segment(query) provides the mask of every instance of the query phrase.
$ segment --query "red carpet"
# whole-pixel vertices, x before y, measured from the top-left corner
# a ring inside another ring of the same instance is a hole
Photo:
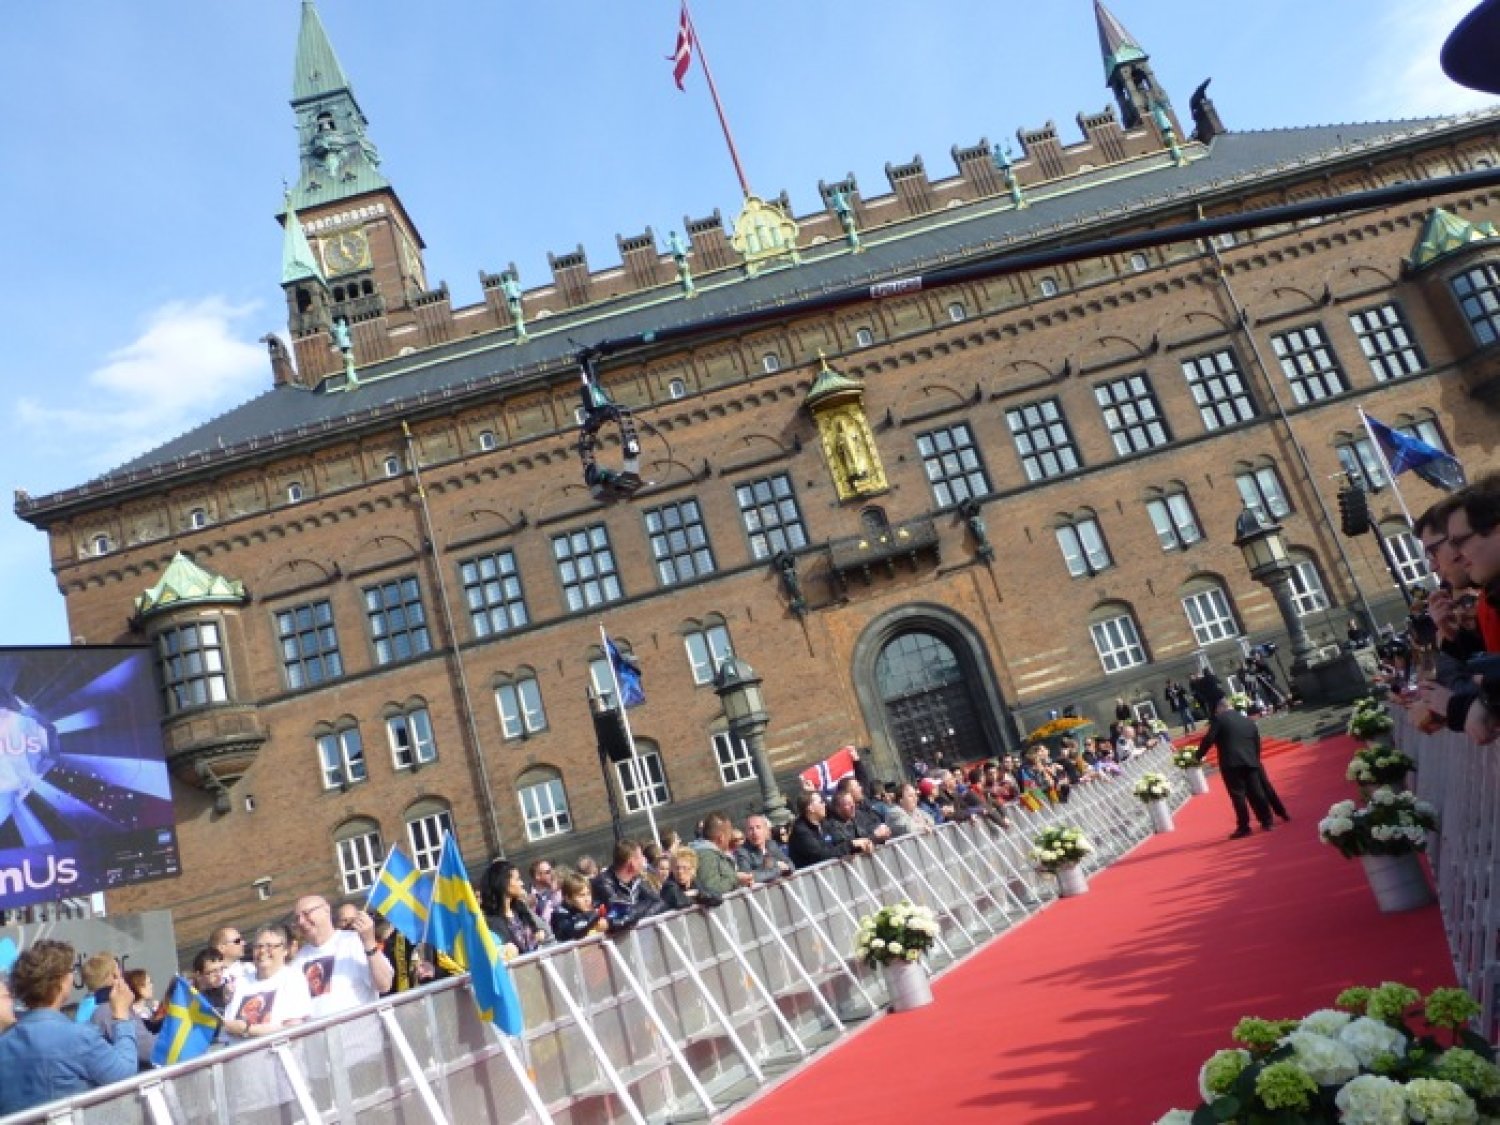
[[[1131,1125],[1153,1122],[1169,1108],[1196,1106],[1196,1072],[1241,1016],[1296,1017],[1327,1005],[1343,987],[1398,979],[1424,990],[1455,983],[1437,906],[1398,915],[1380,915],[1359,866],[1317,840],[1316,825],[1332,802],[1355,794],[1343,775],[1354,744],[1342,737],[1276,754],[1267,767],[1294,821],[1248,839],[1228,841],[1233,816],[1221,783],[1176,813],[1177,832],[1155,838],[1092,879],[1090,894],[1055,903],[936,981],[934,1006],[882,1018],[733,1118],[737,1125],[807,1120],[831,1123],[980,1122]]]

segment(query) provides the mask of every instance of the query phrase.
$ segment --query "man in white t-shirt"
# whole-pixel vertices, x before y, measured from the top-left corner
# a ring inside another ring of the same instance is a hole
[[[359,911],[351,921],[351,928],[342,930],[335,927],[333,915],[327,900],[319,896],[307,896],[297,901],[294,920],[304,943],[293,963],[305,976],[312,1001],[311,1016],[318,1018],[341,1012],[375,1001],[381,993],[390,989],[394,975],[393,969],[374,933],[374,922],[366,912]]]

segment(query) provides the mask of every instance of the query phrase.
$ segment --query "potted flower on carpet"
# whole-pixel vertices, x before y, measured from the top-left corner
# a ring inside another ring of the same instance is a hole
[[[1135,797],[1145,804],[1155,833],[1166,833],[1174,830],[1174,824],[1171,810],[1167,802],[1171,795],[1171,786],[1166,776],[1160,773],[1148,772],[1135,782],[1132,790]]]
[[[1248,714],[1251,710],[1253,701],[1247,693],[1241,692],[1231,692],[1228,697],[1229,705],[1242,713]]]
[[[1194,795],[1201,795],[1209,792],[1209,784],[1203,770],[1202,763],[1195,749],[1185,748],[1173,752],[1172,757],[1173,765],[1183,771],[1190,793]]]
[[[1400,750],[1388,744],[1373,742],[1356,752],[1350,762],[1346,772],[1347,779],[1360,785],[1363,792],[1367,793],[1382,785],[1397,789],[1405,788],[1406,776],[1417,767],[1415,761]]]
[[[1079,829],[1065,826],[1054,826],[1043,829],[1035,838],[1030,857],[1038,869],[1057,878],[1061,898],[1085,893],[1088,889],[1087,878],[1079,866],[1085,857],[1093,853],[1094,847]]]
[[[1366,697],[1356,701],[1354,708],[1348,723],[1347,732],[1350,736],[1367,741],[1387,733],[1393,729],[1394,723],[1383,704],[1371,697]]]
[[[1415,909],[1432,901],[1432,892],[1418,854],[1427,847],[1427,834],[1438,827],[1434,808],[1411,793],[1381,785],[1370,796],[1368,805],[1361,807],[1352,801],[1341,801],[1332,806],[1327,817],[1319,823],[1320,838],[1347,857],[1360,859],[1382,913]]]
[[[1193,1111],[1172,1110],[1157,1125],[1213,1125],[1224,1122],[1302,1123],[1306,1125],[1376,1125],[1414,1122],[1451,1123],[1491,1121],[1500,1113],[1500,1071],[1490,1044],[1466,1026],[1480,1011],[1480,1005],[1461,988],[1439,988],[1427,996],[1396,982],[1373,988],[1351,988],[1338,996],[1334,1008],[1318,1010],[1300,1020],[1243,1019],[1231,1033],[1238,1046],[1217,1052],[1200,1069],[1198,1085],[1203,1102]]]
[[[926,966],[922,958],[935,942],[940,929],[935,916],[929,908],[904,901],[892,906],[887,906],[861,919],[856,935],[855,954],[871,968],[881,967],[894,1011],[903,1011],[930,1004],[933,998]]]

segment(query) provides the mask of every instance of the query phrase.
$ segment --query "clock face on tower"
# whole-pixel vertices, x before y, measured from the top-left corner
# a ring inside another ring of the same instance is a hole
[[[347,230],[339,233],[324,241],[323,250],[326,270],[331,274],[339,274],[369,266],[369,244],[364,232],[357,230]]]

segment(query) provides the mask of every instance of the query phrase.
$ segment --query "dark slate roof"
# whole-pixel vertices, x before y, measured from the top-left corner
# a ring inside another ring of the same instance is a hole
[[[1205,155],[1179,167],[1166,158],[1136,162],[1131,170],[1107,169],[1033,189],[1028,207],[1018,211],[996,198],[866,233],[866,252],[852,256],[838,243],[806,250],[802,264],[747,277],[725,273],[701,277],[697,296],[687,301],[674,289],[656,289],[529,323],[531,341],[518,348],[506,332],[491,333],[360,368],[358,389],[330,391],[277,387],[133,460],[76,492],[90,493],[125,483],[123,478],[144,472],[153,477],[216,459],[222,451],[332,431],[382,413],[460,395],[569,364],[581,346],[691,324],[915,272],[983,254],[1000,253],[1071,235],[1091,225],[1155,207],[1179,208],[1185,200],[1236,189],[1303,166],[1354,157],[1358,152],[1468,122],[1468,117],[1229,133],[1215,139]],[[46,507],[48,498],[36,497],[32,504]],[[1062,183],[1073,189],[1055,193]]]

